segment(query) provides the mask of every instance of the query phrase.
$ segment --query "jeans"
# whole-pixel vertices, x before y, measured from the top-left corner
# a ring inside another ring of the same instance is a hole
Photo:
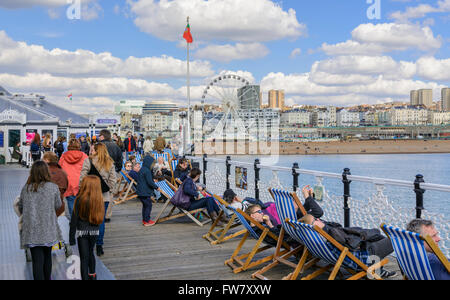
[[[37,246],[39,247],[34,247],[30,248],[31,255],[32,259],[32,263],[33,275],[34,280],[51,280],[52,262],[52,257],[51,255],[52,247],[43,247]]]
[[[96,267],[96,262],[94,252],[94,247],[96,243],[97,236],[85,236],[81,237],[78,237],[77,242],[78,242],[78,246],[80,258],[80,267],[82,280],[89,280],[89,274],[95,274],[96,272],[95,265]]]
[[[219,208],[216,203],[214,199],[211,197],[206,197],[199,200],[191,201],[191,204],[189,208],[188,209],[189,211],[194,210],[201,208],[206,208],[209,214],[213,213],[214,212],[219,213]]]
[[[144,222],[149,222],[150,220],[151,213],[152,209],[152,202],[150,197],[139,197],[139,199],[142,203],[143,207],[142,208],[142,218]]]
[[[105,220],[106,214],[109,204],[109,202],[104,202],[105,208],[105,213],[103,221],[99,228],[99,235],[97,239],[97,245],[101,246],[105,243],[103,241],[105,230]]]
[[[66,198],[68,210],[69,216],[69,221],[72,216],[74,204],[76,197],[77,196],[67,196]]]
[[[131,151],[131,152],[126,151],[126,160],[128,161],[129,160],[129,156],[131,155],[135,155],[135,151]]]

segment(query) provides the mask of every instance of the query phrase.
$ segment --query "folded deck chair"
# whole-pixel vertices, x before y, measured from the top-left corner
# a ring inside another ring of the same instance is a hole
[[[248,230],[244,229],[237,232],[226,235],[230,230],[237,227],[241,225],[240,222],[237,222],[237,216],[234,214],[229,214],[227,209],[228,205],[223,199],[215,195],[214,194],[214,198],[221,211],[220,212],[218,217],[213,223],[211,227],[207,233],[202,237],[209,241],[211,245],[216,245],[227,241],[235,237],[237,237],[245,233]],[[229,220],[227,224],[222,229],[216,229],[218,223],[221,217],[225,214]]]
[[[307,256],[301,240],[296,240],[301,244],[284,255],[280,255],[281,243],[283,240],[286,232],[295,239],[295,235],[293,235],[293,228],[285,220],[297,220],[297,217],[294,205],[294,201],[305,216],[307,213],[296,193],[290,193],[292,192],[277,189],[269,188],[269,192],[275,201],[277,211],[282,227],[278,238],[278,242],[274,256],[274,260],[271,264],[252,274],[252,278],[257,278],[263,280],[269,279],[263,275],[266,272],[278,265],[283,264],[293,268],[295,271],[282,279],[286,279],[295,280],[300,272],[312,265],[318,261],[310,261],[305,267],[304,264]],[[295,255],[302,250],[304,255],[298,264],[296,264],[287,260],[291,256]]]
[[[175,159],[172,159],[170,162],[170,166],[172,177],[172,184],[176,185],[175,179],[174,172],[177,166],[179,161]]]
[[[425,247],[426,242],[430,248],[438,258],[449,273],[450,271],[450,264],[445,256],[429,235],[424,237],[419,234],[396,228],[382,223],[381,228],[390,239],[400,267],[406,279],[413,280],[435,280],[430,264]]]
[[[287,223],[293,227],[292,234],[297,238],[302,241],[309,253],[315,257],[324,261],[329,264],[324,267],[301,279],[304,280],[310,280],[318,276],[332,268],[332,272],[329,276],[328,280],[334,280],[340,270],[341,266],[353,275],[346,280],[357,280],[365,277],[369,277],[369,273],[374,278],[378,280],[383,280],[375,271],[389,262],[387,258],[370,266],[366,265],[369,258],[368,253],[359,251],[351,251],[342,245],[320,228],[318,226],[314,226],[297,221],[288,220]]]
[[[119,192],[119,195],[117,200],[113,202],[114,206],[136,198],[138,197],[136,193],[135,188],[136,182],[123,170],[121,170],[120,174],[124,181],[125,181],[125,185],[122,191]]]
[[[241,210],[239,209],[235,209],[230,206],[229,209],[238,217],[240,222],[245,226],[246,232],[231,257],[231,258],[225,261],[225,265],[229,266],[235,274],[260,265],[273,260],[274,254],[262,258],[255,261],[253,259],[255,255],[269,249],[273,248],[275,246],[267,244],[263,247],[264,239],[268,236],[278,242],[278,237],[269,230],[269,228],[263,226],[256,221]],[[252,237],[257,241],[250,252],[243,254],[239,254],[244,244],[250,235]],[[282,247],[286,249],[279,254],[283,255],[289,252],[289,245],[282,241]],[[256,225],[263,232],[259,235],[257,234],[249,223],[250,222]]]
[[[196,224],[202,227],[203,226],[211,221],[210,216],[206,213],[205,208],[196,209],[191,211],[188,211],[182,208],[176,207],[172,205],[170,201],[175,194],[177,188],[172,185],[171,183],[166,180],[162,181],[156,182],[157,186],[161,189],[161,192],[167,199],[162,209],[156,218],[154,222],[158,224],[163,222],[181,217],[186,216],[193,220]],[[196,213],[200,213],[207,217],[207,220],[202,222],[192,215]],[[172,207],[168,215],[164,217],[161,216],[165,210],[170,204]],[[173,214],[177,208],[181,212],[177,214]]]

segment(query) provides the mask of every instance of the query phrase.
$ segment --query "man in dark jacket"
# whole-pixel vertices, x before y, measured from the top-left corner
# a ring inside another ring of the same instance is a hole
[[[111,139],[111,134],[109,130],[105,129],[100,131],[99,137],[99,141],[104,144],[107,148],[108,153],[113,160],[115,166],[115,170],[118,174],[121,170],[123,161],[122,153],[119,147]]]
[[[80,138],[81,152],[82,152],[89,156],[90,152],[90,147],[84,136],[81,136]]]
[[[190,171],[189,165],[187,159],[183,158],[181,158],[177,166],[174,171],[174,177],[175,179],[178,178],[183,182],[187,177]]]
[[[124,139],[124,146],[126,154],[126,158],[128,161],[128,155],[130,155],[132,153],[137,151],[137,147],[136,142],[131,132],[128,132],[127,134],[127,138]]]
[[[161,191],[156,184],[153,179],[151,168],[154,161],[153,157],[148,155],[144,157],[143,165],[138,174],[137,180],[136,193],[143,206],[142,211],[143,222],[143,226],[151,226],[156,223],[150,219],[152,208],[152,202],[151,197],[155,195],[155,190],[161,192]]]

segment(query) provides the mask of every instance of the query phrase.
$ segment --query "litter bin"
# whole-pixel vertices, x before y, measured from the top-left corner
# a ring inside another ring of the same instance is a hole
[[[4,165],[5,163],[5,156],[4,155],[0,155],[0,165]]]

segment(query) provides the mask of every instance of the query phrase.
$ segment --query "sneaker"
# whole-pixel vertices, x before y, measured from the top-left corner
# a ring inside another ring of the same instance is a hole
[[[391,278],[396,276],[398,274],[394,271],[389,271],[385,269],[381,269],[379,274],[381,278]]]
[[[143,226],[146,227],[152,226],[156,224],[154,221],[150,220],[147,222],[143,221]]]

